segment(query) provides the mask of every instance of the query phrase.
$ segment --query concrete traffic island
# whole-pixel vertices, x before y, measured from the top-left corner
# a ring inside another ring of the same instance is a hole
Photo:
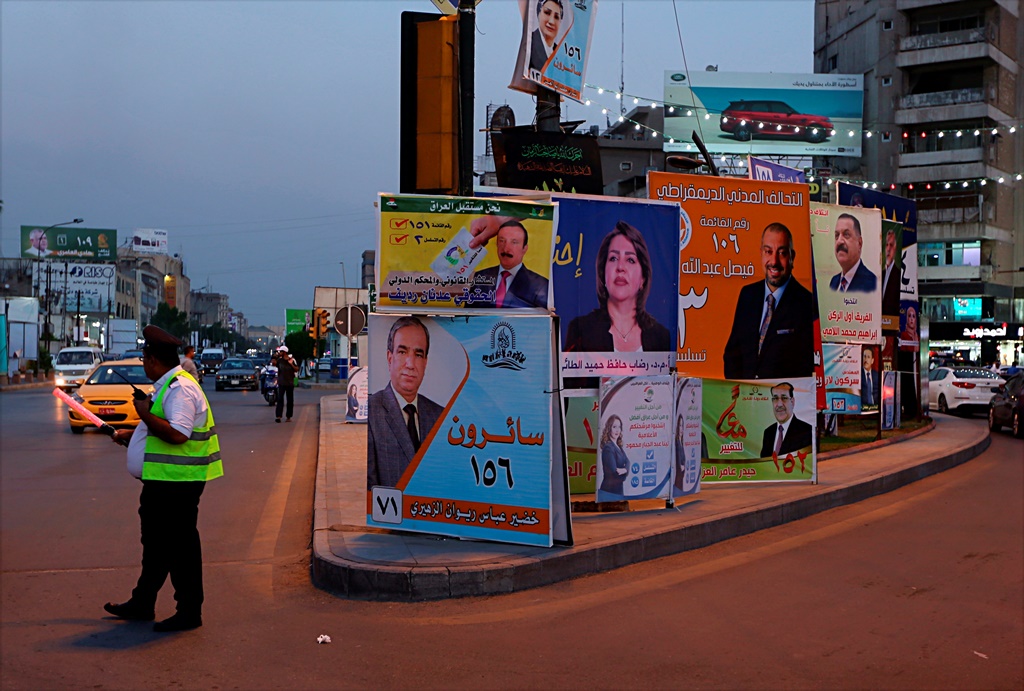
[[[675,509],[664,508],[664,502],[644,502],[652,508],[615,513],[586,513],[573,515],[574,546],[543,548],[464,540],[366,527],[366,426],[344,424],[345,396],[322,397],[313,531],[313,580],[322,588],[350,598],[392,601],[413,601],[515,592],[698,548],[876,496],[964,463],[984,451],[990,443],[988,430],[959,419],[943,417],[931,426],[899,438],[864,445],[856,452],[819,455],[818,485],[762,485],[754,487],[707,487],[695,496],[678,500]]]

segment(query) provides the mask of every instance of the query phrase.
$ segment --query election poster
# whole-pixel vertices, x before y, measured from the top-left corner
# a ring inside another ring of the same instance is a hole
[[[894,334],[899,333],[901,261],[903,234],[903,227],[901,223],[882,218],[883,245],[882,262],[883,267],[881,281],[882,289],[881,312],[881,326],[883,334]]]
[[[677,370],[681,375],[734,380],[813,376],[814,323],[807,187],[801,184],[652,172],[648,174],[648,192],[651,197],[680,203]]]
[[[565,409],[566,446],[568,463],[569,490],[571,494],[593,494],[596,488],[597,440],[599,414],[598,395],[577,389],[576,391],[563,391],[563,398]],[[569,395],[578,393],[585,395]]]
[[[881,343],[881,248],[882,218],[879,210],[811,203],[810,215],[822,342],[841,343]]]
[[[600,389],[600,436],[597,448],[597,487],[596,498],[598,502],[664,498],[670,497],[674,450],[673,417],[674,387],[672,375],[602,378]]]
[[[307,333],[311,323],[310,318],[311,310],[305,309],[286,308],[285,312],[286,320],[285,336],[298,332]]]
[[[701,487],[702,461],[707,455],[706,443],[702,430],[702,381],[697,378],[675,377],[675,392],[674,459],[672,496],[676,497],[692,495],[698,493]]]
[[[33,258],[78,259],[94,262],[116,262],[117,233],[116,229],[97,229],[61,226],[62,227],[22,225],[21,230],[21,258]]]
[[[558,207],[558,228],[552,263],[555,309],[560,318],[562,343],[561,371],[564,377],[590,377],[671,373],[675,358],[677,273],[676,250],[679,234],[678,205],[640,200],[552,195]]]
[[[498,315],[474,315],[461,318],[371,314],[369,330],[367,465],[367,524],[372,526],[546,547],[568,529],[568,493],[564,491],[565,459],[555,382],[553,319],[536,315],[505,319]],[[561,492],[552,490],[560,482]]]
[[[354,367],[349,374],[347,382],[346,414],[345,419],[346,423],[367,423],[368,397],[368,380],[366,367]]]
[[[517,62],[517,68],[525,79],[577,101],[581,102],[593,28],[597,9],[597,0],[521,0],[520,7],[524,20],[523,37]],[[512,88],[523,88],[513,80]]]
[[[768,160],[750,155],[748,159],[748,177],[753,180],[777,181],[782,182],[805,183],[806,179],[805,173],[801,170],[782,165]]]
[[[551,306],[551,258],[556,206],[494,199],[382,194],[379,199],[379,229],[376,275],[378,279],[377,310],[381,312],[431,312],[454,309],[506,309],[547,313]]]
[[[702,483],[785,482],[816,482],[816,455],[814,449],[816,415],[815,406],[814,378],[806,378],[760,382],[723,381],[706,379],[703,383],[702,427],[707,443],[707,460],[703,461]]]
[[[901,262],[900,297],[901,323],[908,308],[912,308],[914,317],[912,325],[915,330],[915,338],[900,338],[901,350],[916,351],[918,340],[916,332],[919,312],[917,239],[917,216],[916,201],[883,192],[846,183],[838,183],[838,200],[841,205],[879,209],[885,219],[901,223],[903,227],[900,257]],[[910,368],[901,366],[901,370]]]
[[[501,187],[517,189],[601,195],[604,187],[600,148],[597,138],[587,134],[536,131],[531,126],[505,127],[500,132],[492,131],[490,135],[493,146],[497,180]]]
[[[899,400],[899,380],[896,371],[892,370],[882,371],[882,396],[881,409],[883,430],[891,430],[899,428],[901,423]]]
[[[825,343],[823,347],[825,367],[826,412],[855,415],[864,412],[862,408],[862,355],[861,346],[856,344],[841,344]]]

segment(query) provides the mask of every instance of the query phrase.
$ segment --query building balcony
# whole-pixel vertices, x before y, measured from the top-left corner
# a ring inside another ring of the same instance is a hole
[[[949,46],[985,42],[987,38],[985,29],[979,28],[956,31],[903,37],[900,42],[900,52],[906,52],[944,47]]]
[[[929,7],[936,7],[946,5],[956,5],[960,0],[897,0],[896,7],[897,11],[906,12],[912,10]]]
[[[906,95],[901,98],[901,109],[928,108],[944,106],[979,103],[984,103],[984,89],[979,87],[944,91]]]
[[[928,154],[905,154],[900,156],[900,167],[897,171],[896,183],[924,183],[948,180],[963,180],[990,177],[988,166],[982,161],[978,160],[962,162],[951,161],[924,166],[909,167],[904,165],[904,156],[923,156]]]
[[[985,151],[982,146],[970,148],[912,153],[902,153],[899,157],[899,168],[910,168],[922,166],[932,166],[948,164],[957,164],[981,162],[985,159]]]
[[[923,282],[956,282],[987,281],[992,277],[992,266],[918,266],[918,279]]]

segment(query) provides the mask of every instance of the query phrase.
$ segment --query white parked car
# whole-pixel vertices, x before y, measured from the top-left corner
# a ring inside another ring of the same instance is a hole
[[[928,396],[931,407],[944,413],[961,412],[987,411],[993,395],[1003,381],[1002,377],[990,370],[978,367],[937,367],[929,372]]]

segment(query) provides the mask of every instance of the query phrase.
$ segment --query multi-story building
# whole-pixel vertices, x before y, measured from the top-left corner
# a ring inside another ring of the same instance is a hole
[[[918,203],[918,280],[922,312],[929,317],[932,349],[959,351],[975,360],[1024,361],[1024,186],[1024,72],[1022,66],[1024,31],[1019,0],[815,0],[815,71],[821,73],[863,73],[865,90],[863,158],[833,160],[833,168],[849,178],[876,183]]]
[[[228,295],[198,290],[192,292],[190,297],[192,306],[191,316],[193,321],[198,323],[200,327],[218,325],[228,329],[231,312]]]

